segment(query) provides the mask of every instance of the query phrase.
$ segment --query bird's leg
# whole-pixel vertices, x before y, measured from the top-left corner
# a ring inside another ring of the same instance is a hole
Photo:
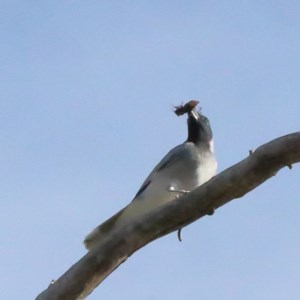
[[[180,190],[176,189],[172,186],[170,186],[168,190],[168,191],[181,194],[184,195],[185,194],[187,194],[191,191],[184,190]]]
[[[176,189],[172,186],[170,186],[168,190],[168,191],[176,193],[183,195],[187,194],[191,191],[183,190]],[[181,243],[182,240],[181,237],[181,233],[182,229],[181,227],[179,230],[178,228],[177,235],[178,239]],[[180,195],[176,195],[176,198],[180,197],[178,196]]]

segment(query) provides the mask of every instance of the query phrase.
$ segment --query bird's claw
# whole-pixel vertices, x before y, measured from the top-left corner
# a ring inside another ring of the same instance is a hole
[[[191,191],[184,190],[180,190],[176,189],[172,186],[170,187],[169,187],[168,191],[171,192],[183,194],[187,194]]]

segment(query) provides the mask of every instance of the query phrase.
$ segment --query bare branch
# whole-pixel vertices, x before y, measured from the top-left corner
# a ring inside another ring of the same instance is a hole
[[[87,254],[56,281],[37,297],[36,300],[62,300],[84,299],[100,283],[133,253],[150,242],[158,238],[185,226],[211,212],[230,201],[241,197],[274,175],[285,166],[291,168],[292,164],[300,162],[300,131],[276,139],[251,152],[250,156],[237,164],[227,169],[200,187],[176,200],[159,208],[138,221],[115,232],[104,240],[93,250]]]

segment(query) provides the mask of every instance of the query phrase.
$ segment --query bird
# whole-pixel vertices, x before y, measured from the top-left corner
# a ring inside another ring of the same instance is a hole
[[[187,105],[179,107],[174,111],[178,116],[187,113],[187,139],[181,144],[170,150],[154,168],[145,180],[131,202],[124,208],[96,228],[85,237],[84,244],[87,250],[91,250],[101,242],[106,237],[116,230],[122,227],[162,205],[179,197],[183,194],[192,190],[211,179],[216,174],[217,168],[217,162],[214,151],[213,135],[209,120],[200,110],[195,110],[194,107],[198,102],[194,102],[190,107]],[[181,241],[179,229],[178,237]]]

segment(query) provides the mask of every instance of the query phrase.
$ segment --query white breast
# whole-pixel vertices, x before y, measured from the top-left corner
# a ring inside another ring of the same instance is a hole
[[[204,151],[206,152],[199,153],[199,162],[200,162],[199,166],[197,170],[198,184],[200,185],[204,183],[210,179],[216,174],[217,168],[217,162],[215,158],[214,153],[210,151]]]

